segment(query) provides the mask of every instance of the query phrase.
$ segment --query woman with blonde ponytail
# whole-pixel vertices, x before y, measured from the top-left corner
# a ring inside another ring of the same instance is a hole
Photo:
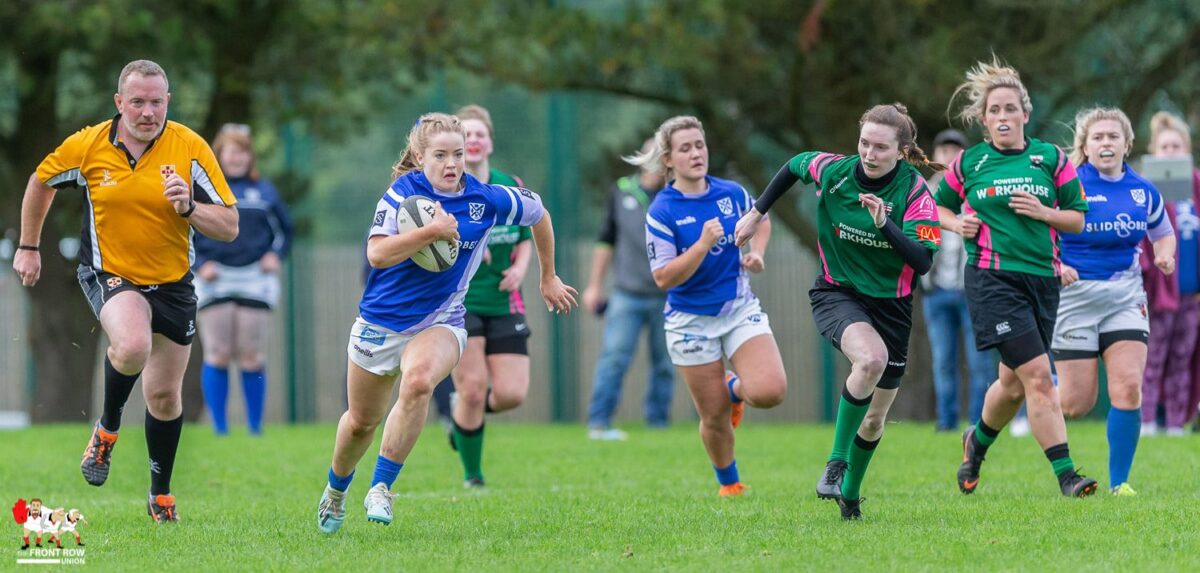
[[[531,227],[541,270],[541,292],[548,310],[566,314],[575,304],[575,290],[561,282],[554,269],[554,238],[550,217],[536,194],[521,187],[486,184],[465,172],[465,132],[457,117],[439,113],[425,114],[409,132],[406,148],[392,171],[396,178],[376,206],[366,252],[372,268],[348,342],[347,411],[339,421],[327,484],[317,510],[317,526],[324,533],[335,533],[344,521],[346,496],[356,465],[372,442],[377,426],[384,421],[380,451],[365,502],[367,520],[390,525],[393,519],[393,497],[391,488],[421,432],[435,384],[446,377],[459,360],[467,343],[464,302],[468,283],[485,255],[487,237],[493,227],[503,222]],[[439,240],[457,242],[458,256],[449,268],[439,273],[425,270],[410,259],[417,251]],[[397,211],[415,209],[407,200],[419,197],[435,202],[431,220],[416,229],[400,230]],[[398,376],[401,380],[398,398],[389,411],[390,397]]]
[[[965,286],[978,351],[996,348],[1000,354],[999,380],[987,391],[980,420],[963,434],[963,461],[957,473],[958,488],[967,495],[978,487],[980,468],[986,452],[1003,428],[1016,415],[1023,401],[1027,401],[1031,430],[1054,470],[1062,495],[1080,497],[1094,493],[1097,483],[1077,473],[1070,455],[1059,396],[1054,386],[1048,354],[1059,304],[1059,234],[1082,232],[1088,205],[1074,167],[1058,146],[1026,136],[1025,129],[1033,105],[1017,71],[995,59],[980,63],[970,70],[955,94],[966,92],[968,100],[960,115],[966,123],[981,123],[986,140],[962,152],[951,164],[935,195],[943,227],[962,236],[968,253]]]
[[[1134,136],[1129,118],[1119,109],[1098,107],[1080,111],[1075,118],[1075,137],[1070,159],[1087,191],[1090,205],[1083,234],[1062,236],[1061,297],[1051,346],[1059,383],[1058,389],[1065,417],[1086,416],[1096,402],[1099,358],[1103,358],[1111,403],[1107,418],[1109,453],[1110,492],[1126,496],[1136,494],[1128,481],[1139,436],[1141,392],[1150,328],[1138,251],[1139,244],[1144,238],[1152,240],[1155,266],[1168,275],[1174,271],[1176,240],[1162,198],[1153,184],[1133,171],[1125,161],[1132,148]]]
[[[882,437],[886,415],[895,398],[906,366],[912,314],[912,289],[919,275],[927,273],[940,243],[940,228],[933,200],[918,167],[945,169],[939,164],[931,163],[916,143],[917,127],[901,103],[874,106],[861,116],[857,156],[845,156],[820,152],[801,152],[784,165],[752,208],[737,225],[736,239],[739,245],[755,235],[757,225],[773,204],[798,181],[817,186],[819,251],[823,272],[808,294],[819,331],[852,362],[839,405],[833,447],[816,489],[819,498],[837,500],[843,519],[861,519],[859,490],[870,460]]]

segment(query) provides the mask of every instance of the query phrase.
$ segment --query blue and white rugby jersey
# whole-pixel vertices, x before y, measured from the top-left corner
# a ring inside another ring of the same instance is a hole
[[[1120,179],[1115,181],[1106,180],[1092,164],[1086,163],[1076,170],[1085,190],[1088,206],[1083,233],[1077,234],[1065,233],[1061,235],[1061,258],[1064,263],[1075,268],[1081,280],[1110,280],[1141,273],[1138,261],[1138,245],[1147,234],[1153,242],[1174,232],[1165,211],[1163,200],[1154,185],[1125,165]]]
[[[685,282],[668,290],[666,315],[675,310],[706,316],[722,316],[728,313],[739,298],[755,296],[750,290],[748,276],[742,267],[740,250],[734,245],[734,232],[737,221],[754,203],[745,189],[735,182],[707,176],[708,190],[702,195],[688,196],[673,187],[674,180],[657,194],[646,212],[646,237],[648,257],[652,271],[656,271],[686,251],[700,238],[705,222],[715,217],[723,224],[724,235],[710,251],[694,274]]]
[[[444,210],[458,220],[459,256],[451,269],[439,273],[427,271],[409,259],[388,268],[370,270],[359,310],[360,316],[368,322],[405,334],[414,334],[434,324],[448,324],[463,328],[465,311],[463,303],[470,280],[479,267],[486,249],[488,233],[497,224],[532,226],[541,220],[545,212],[539,196],[524,188],[484,184],[469,174],[464,174],[464,187],[461,193],[450,195],[436,191],[421,171],[414,171],[397,178],[378,203],[369,237],[397,235],[396,209],[405,198],[418,195],[440,202]]]

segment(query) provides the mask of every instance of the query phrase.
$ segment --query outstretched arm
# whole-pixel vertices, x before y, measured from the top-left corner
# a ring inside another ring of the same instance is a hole
[[[531,227],[534,243],[537,251],[540,273],[540,289],[548,310],[557,313],[569,313],[572,307],[577,305],[575,297],[577,291],[572,287],[566,284],[557,276],[554,262],[555,242],[550,214],[546,212],[537,223]]]
[[[784,164],[771,181],[755,203],[754,207],[747,212],[738,222],[735,229],[735,244],[740,247],[757,233],[759,223],[773,204],[789,190],[800,178],[792,173],[790,162]]]

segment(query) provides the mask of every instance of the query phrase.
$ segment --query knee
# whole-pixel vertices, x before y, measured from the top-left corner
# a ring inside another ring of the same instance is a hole
[[[1113,406],[1125,410],[1135,409],[1140,407],[1142,399],[1141,384],[1142,382],[1141,377],[1123,376],[1112,381],[1109,386],[1110,400]]]
[[[1094,404],[1083,398],[1068,398],[1062,400],[1061,408],[1064,418],[1078,418],[1086,415],[1092,408]]]
[[[785,375],[781,372],[755,379],[752,384],[746,384],[743,379],[743,397],[751,404],[757,408],[772,408],[782,403],[786,396],[787,385]]]
[[[181,389],[177,388],[160,388],[162,389],[147,390],[144,397],[146,401],[147,407],[151,412],[166,413],[176,412],[180,410],[181,406]]]
[[[259,350],[255,348],[246,348],[238,350],[238,364],[240,369],[244,371],[257,371],[263,368],[265,360],[264,354]]]
[[[881,352],[872,352],[860,360],[852,364],[852,369],[857,370],[874,381],[882,377],[887,365],[887,354],[885,350]]]
[[[1058,394],[1051,378],[1047,372],[1045,375],[1035,375],[1026,380],[1023,385],[1027,401],[1056,401]]]
[[[231,356],[228,350],[220,349],[210,349],[206,347],[204,350],[204,362],[212,366],[223,369],[227,368],[231,362]]]
[[[486,386],[483,380],[471,380],[467,377],[461,377],[455,389],[457,401],[469,410],[483,410],[486,393]]]
[[[525,400],[525,392],[520,389],[501,387],[497,386],[492,388],[492,398],[493,408],[500,411],[516,408]]]
[[[108,355],[114,367],[118,370],[125,373],[140,371],[144,368],[151,351],[151,339],[147,332],[147,336],[136,335],[113,339],[110,343]]]
[[[347,427],[351,433],[357,437],[365,435],[373,435],[379,423],[379,419],[369,418],[352,410],[348,410],[345,416],[347,423]]]
[[[426,365],[418,365],[404,371],[402,378],[400,392],[405,395],[412,396],[431,395],[435,386],[441,379],[433,380],[433,370]]]
[[[872,439],[880,435],[883,431],[886,420],[886,414],[882,413],[869,413],[864,418],[860,426],[860,432],[864,437],[868,437]]]

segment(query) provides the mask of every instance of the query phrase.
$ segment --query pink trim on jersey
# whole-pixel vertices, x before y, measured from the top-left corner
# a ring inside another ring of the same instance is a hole
[[[896,294],[897,297],[904,297],[909,295],[912,291],[914,269],[910,266],[906,264],[901,271],[897,287]]]
[[[823,273],[823,277],[827,283],[835,285],[841,284],[833,279],[829,271],[829,268],[824,255],[823,250],[818,243],[818,254],[822,264]]]
[[[965,202],[966,198],[965,189],[965,185],[963,181],[959,176],[959,172],[961,169],[961,161],[964,152],[960,151],[948,168],[944,173],[944,179],[950,187],[957,192],[961,200]]]
[[[820,180],[820,176],[825,166],[836,159],[841,156],[834,154],[822,152],[818,154],[809,164],[809,173],[813,180],[819,184]]]
[[[1077,172],[1075,166],[1064,158],[1059,160],[1064,163],[1057,168],[1054,178],[1054,186],[1058,188],[1078,178]]]
[[[1056,277],[1061,276],[1061,269],[1060,250],[1057,238],[1057,231],[1053,226],[1048,226],[1050,233],[1051,244],[1053,245],[1053,254],[1052,265],[1054,270],[1054,274]]]
[[[510,314],[525,314],[525,309],[522,296],[519,289],[511,292],[509,298],[510,309]]]
[[[999,267],[999,255],[993,251],[993,247],[990,227],[986,224],[981,222],[977,237],[977,243],[980,248],[978,266],[980,268],[992,268],[993,261],[997,270]]]

